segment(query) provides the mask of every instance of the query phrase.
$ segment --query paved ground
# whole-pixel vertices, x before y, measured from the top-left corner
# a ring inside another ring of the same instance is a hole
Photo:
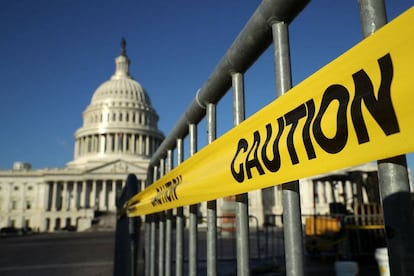
[[[114,244],[114,232],[89,232],[87,233],[62,233],[17,237],[0,237],[0,275],[5,276],[45,276],[50,275],[69,276],[112,275],[112,268]],[[333,259],[309,258],[305,258],[305,276],[326,276],[335,275]],[[267,261],[259,261],[256,259],[251,261],[252,275],[283,275],[283,273],[278,273],[271,269],[277,261],[283,265],[283,260],[268,259]],[[235,262],[229,261],[220,261],[218,265],[218,274],[225,276],[236,275],[237,267]],[[360,265],[360,276],[372,276],[379,275],[377,267],[373,261]],[[206,275],[205,270],[205,261],[201,261],[199,265],[200,275]]]
[[[112,267],[114,236],[114,232],[98,232],[94,233],[62,233],[15,237],[0,237],[0,275],[5,276],[21,276],[25,275],[34,276],[57,275],[67,276],[72,275],[112,275]]]

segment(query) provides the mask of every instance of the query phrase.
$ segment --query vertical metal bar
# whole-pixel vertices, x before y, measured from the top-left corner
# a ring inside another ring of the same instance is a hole
[[[151,247],[151,227],[152,215],[146,215],[145,218],[145,224],[144,228],[145,234],[144,233],[145,239],[144,262],[144,266],[145,276],[149,276],[150,274],[150,267],[151,261],[150,257]],[[152,173],[148,173],[148,178],[146,182],[146,185],[152,184],[153,180],[153,175]],[[147,172],[151,172],[152,167],[151,169],[150,167]]]
[[[236,126],[240,124],[245,118],[245,109],[244,88],[244,79],[243,74],[239,73],[232,73],[232,77],[233,99],[233,122],[234,126]]]
[[[156,245],[156,215],[152,214],[151,217],[150,236],[151,240],[150,241],[150,255],[149,257],[150,261],[149,274],[151,276],[155,276],[155,265]]]
[[[149,276],[150,259],[149,256],[150,249],[151,229],[151,215],[147,215],[145,216],[144,235],[144,247],[145,245],[144,254],[144,266],[145,276]]]
[[[363,36],[364,38],[372,34],[387,23],[386,13],[385,8],[384,0],[358,0],[361,24]]]
[[[243,276],[244,275],[250,275],[249,251],[249,226],[248,203],[248,196],[247,192],[242,194],[236,195],[236,222],[237,262],[237,275]],[[236,126],[240,124],[245,118],[244,82],[243,74],[239,73],[232,73],[233,101],[233,105],[234,125]]]
[[[151,218],[151,226],[150,233],[151,231],[150,238],[151,238],[150,243],[150,257],[149,255],[150,261],[150,265],[149,269],[150,273],[150,276],[155,276],[155,266],[156,246],[156,233],[157,215],[152,213]],[[158,177],[158,166],[154,166],[153,171],[153,181],[155,181]]]
[[[163,276],[165,271],[164,272],[165,256],[165,213],[162,211],[157,214],[159,219],[158,228],[159,226],[158,233],[159,237],[158,242],[158,274],[159,276]]]
[[[303,249],[302,238],[302,228],[300,203],[299,180],[284,184],[283,183],[282,191],[284,230],[284,236],[286,263],[286,274],[290,276],[298,276],[303,275]],[[272,29],[274,45],[275,72],[277,92],[278,96],[283,94],[290,89],[292,85],[291,78],[289,39],[288,27],[287,23],[277,21],[272,23]]]
[[[166,235],[165,256],[165,274],[166,276],[170,276],[171,274],[172,252],[172,211],[171,209],[166,211]],[[171,171],[173,167],[173,152],[170,148],[167,153],[167,158],[166,171],[167,173]]]
[[[184,216],[183,207],[178,207],[177,209],[176,226],[176,275],[178,276],[182,276],[183,274],[184,252]],[[177,142],[177,165],[181,164],[183,162],[184,156],[184,149],[183,140],[182,138],[178,138],[176,144]]]
[[[216,200],[212,200],[207,202],[207,276],[215,276],[217,273],[217,205]],[[207,105],[207,139],[208,144],[212,143],[216,138],[216,105],[211,103]]]
[[[159,241],[158,242],[158,274],[159,276],[163,276],[164,274],[165,254],[165,216],[164,211],[160,211],[158,215],[159,219],[158,228]],[[165,173],[165,161],[163,157],[160,161],[160,179]]]
[[[197,228],[198,204],[190,205],[189,231],[189,276],[193,276],[197,275],[197,246],[198,235]],[[190,144],[189,146],[190,156],[194,155],[197,150],[197,125],[190,122],[189,127],[189,140]]]
[[[410,187],[407,166],[406,155],[402,155],[383,160],[378,160],[378,176],[384,216],[385,229],[388,248],[389,262],[391,275],[404,275],[402,276],[414,275],[414,231],[413,208],[410,193]],[[358,0],[363,36],[366,37],[370,35],[386,24],[387,21],[384,0]]]

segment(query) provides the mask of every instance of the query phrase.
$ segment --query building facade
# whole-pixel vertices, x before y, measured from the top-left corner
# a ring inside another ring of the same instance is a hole
[[[151,156],[162,141],[165,135],[157,128],[158,116],[151,104],[150,98],[142,86],[132,78],[129,72],[130,61],[126,53],[126,42],[122,39],[121,48],[121,53],[115,60],[115,72],[110,79],[100,85],[93,94],[91,101],[83,113],[83,125],[75,133],[74,159],[64,168],[32,170],[30,164],[21,162],[14,163],[12,170],[0,170],[0,227],[29,228],[40,231],[54,231],[74,227],[81,231],[89,228],[103,214],[113,214],[116,210],[116,198],[125,184],[127,174],[132,173],[136,174],[143,187],[145,182],[147,166]]]

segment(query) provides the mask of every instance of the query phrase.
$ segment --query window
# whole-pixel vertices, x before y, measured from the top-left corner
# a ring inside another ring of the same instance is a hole
[[[31,201],[30,200],[26,200],[26,207],[25,205],[26,209],[26,210],[30,210],[32,206]]]
[[[19,186],[14,186],[13,190],[14,189],[16,191],[20,190],[19,189]]]
[[[12,210],[17,210],[18,203],[17,200],[12,200]]]

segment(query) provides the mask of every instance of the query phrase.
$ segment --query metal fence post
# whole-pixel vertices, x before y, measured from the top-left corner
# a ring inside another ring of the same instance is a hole
[[[159,229],[158,230],[158,236],[159,234],[158,243],[158,274],[159,276],[163,276],[165,271],[164,272],[165,264],[165,220],[166,222],[164,210],[162,211],[157,214],[159,223],[158,224]]]
[[[145,276],[149,276],[150,258],[149,259],[150,245],[151,223],[151,215],[147,215],[145,216],[144,233],[144,272]]]
[[[382,201],[386,236],[388,248],[389,262],[391,275],[404,275],[402,276],[414,275],[414,229],[413,208],[411,199],[406,157],[405,155],[395,157],[378,161],[378,175],[379,185]],[[369,36],[388,22],[387,21],[384,2],[383,0],[358,0],[363,34],[364,37]]]
[[[149,275],[151,276],[155,276],[155,267],[156,243],[156,227],[157,219],[156,214],[151,214],[150,237],[150,243],[149,260],[150,258]]]
[[[151,234],[152,214],[145,216],[145,224],[144,228],[145,234],[145,238],[144,263],[144,272],[145,276],[149,276],[150,274],[151,260],[151,253],[150,255],[151,249]],[[148,168],[147,179],[146,186],[150,183],[154,182],[153,181],[153,177],[152,168]]]
[[[303,275],[303,249],[302,238],[302,228],[300,204],[299,181],[297,180],[283,185],[282,198],[284,225],[285,254],[286,256],[286,274],[292,276],[298,276]],[[286,22],[273,22],[272,29],[274,44],[274,51],[277,93],[278,95],[282,95],[291,88],[291,73],[290,58],[289,39],[288,26]]]
[[[194,204],[189,206],[190,212],[189,217],[190,215],[189,222],[189,276],[193,276],[197,275],[198,247],[197,243],[198,239],[197,225],[198,221],[198,204]],[[189,145],[190,156],[194,155],[197,150],[197,125],[190,122],[189,127],[189,137],[190,147]]]
[[[126,216],[126,212],[124,208],[124,204],[138,192],[138,179],[134,174],[130,174],[127,178],[126,184],[122,194],[116,204],[118,212],[117,216],[116,233],[115,247],[114,268],[113,275],[129,276],[133,276],[137,275],[137,252],[139,239],[140,221],[140,217],[129,218]]]
[[[150,238],[150,246],[149,257],[150,261],[149,274],[151,276],[155,276],[155,272],[156,254],[156,231],[158,220],[157,214],[151,214]],[[153,181],[156,181],[158,177],[158,166],[154,166],[153,169]]]
[[[184,250],[184,216],[183,207],[177,207],[176,228],[176,254],[175,259],[176,257],[176,271],[175,271],[177,276],[183,276]],[[179,137],[176,141],[177,147],[177,165],[182,164],[184,157],[184,152],[183,139]]]
[[[171,274],[172,252],[172,211],[171,209],[166,211],[166,232],[165,259],[165,274],[166,276],[170,276]],[[167,158],[166,171],[167,173],[171,171],[173,167],[173,152],[172,150],[168,150],[167,154]]]
[[[217,273],[217,204],[216,200],[212,200],[207,202],[207,276],[215,276]],[[213,142],[216,138],[216,105],[209,103],[207,106],[207,139],[209,144]]]
[[[236,223],[237,229],[236,233],[237,247],[237,275],[250,275],[250,271],[249,254],[250,250],[249,245],[249,226],[248,203],[248,196],[247,192],[242,194],[236,195]],[[232,75],[233,97],[233,103],[234,125],[236,126],[240,124],[245,118],[244,82],[243,74],[234,72]]]
[[[163,276],[164,275],[165,255],[165,215],[164,211],[162,211],[158,213],[158,222],[159,220],[158,227],[158,237],[159,235],[158,244],[158,274],[159,276]],[[160,163],[160,178],[164,175],[165,171],[165,160],[161,158]]]

